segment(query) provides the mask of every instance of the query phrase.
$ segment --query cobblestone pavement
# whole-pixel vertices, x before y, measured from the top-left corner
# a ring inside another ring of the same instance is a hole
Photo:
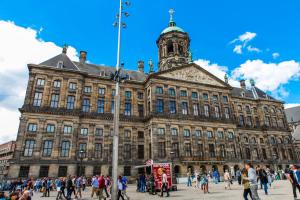
[[[235,182],[232,186],[232,190],[224,190],[224,183],[220,183],[216,185],[212,183],[209,188],[210,192],[209,194],[204,194],[201,190],[193,188],[192,187],[188,188],[183,184],[178,185],[178,191],[174,192],[170,192],[170,197],[165,199],[184,200],[242,200],[243,188]],[[290,183],[287,181],[276,181],[274,183],[269,191],[269,195],[264,194],[263,190],[259,190],[259,193],[261,200],[293,200],[292,189]],[[148,200],[163,199],[157,195],[150,195],[147,193],[136,193],[134,185],[130,185],[127,193],[130,197],[131,200]],[[56,192],[50,192],[50,197],[41,197],[40,198],[41,194],[35,194],[32,200],[38,200],[42,199],[47,200],[54,200],[56,196]],[[82,200],[86,200],[90,199],[91,188],[87,188],[87,189],[83,194]],[[94,197],[95,200],[98,198]]]

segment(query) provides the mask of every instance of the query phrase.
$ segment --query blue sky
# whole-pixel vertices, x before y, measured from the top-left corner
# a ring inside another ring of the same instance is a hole
[[[229,0],[225,1],[219,0],[202,1],[198,0],[132,0],[132,5],[128,10],[131,16],[126,19],[127,27],[122,33],[122,61],[127,69],[136,69],[137,61],[141,59],[146,62],[151,58],[157,63],[157,53],[156,40],[161,32],[168,24],[169,17],[168,10],[174,7],[176,24],[184,29],[191,36],[191,49],[195,61],[208,70],[222,77],[224,73],[228,73],[234,85],[241,78],[254,78],[259,86],[270,94],[279,98],[290,104],[300,104],[299,84],[300,68],[299,60],[300,50],[300,1],[292,0],[281,1],[277,0],[269,1],[255,0],[247,1]],[[86,50],[88,54],[88,60],[92,63],[114,66],[116,62],[116,29],[112,26],[118,9],[118,0],[62,1],[55,0],[47,1],[28,0],[23,1],[1,0],[0,5],[0,21],[4,22],[0,30],[0,37],[11,42],[6,46],[0,47],[0,68],[1,66],[1,55],[9,48],[11,52],[17,51],[15,58],[25,57],[34,59],[23,59],[25,63],[12,64],[13,67],[0,69],[1,84],[7,85],[3,80],[9,81],[21,78],[25,84],[27,75],[26,61],[40,62],[59,53],[61,46],[66,43],[71,46],[72,55],[76,60],[76,55],[81,50]],[[2,91],[0,95],[0,109],[6,106],[1,100],[6,99],[8,88],[0,88]],[[2,36],[1,31],[8,26],[8,21],[14,24],[8,31],[15,30],[13,34]],[[11,110],[21,106],[23,97],[21,94],[17,106],[11,106]],[[22,38],[23,31],[33,31],[30,36]],[[13,77],[7,76],[8,72],[19,75]],[[20,31],[21,38],[13,35]],[[35,45],[25,41],[32,41]],[[14,66],[18,69],[13,71]],[[50,42],[46,44],[42,41]]]

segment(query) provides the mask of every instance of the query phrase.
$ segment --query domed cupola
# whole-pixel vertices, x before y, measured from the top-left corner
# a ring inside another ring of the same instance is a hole
[[[176,27],[176,23],[173,18],[174,13],[174,9],[170,9],[169,14],[170,12],[170,17],[169,26],[163,30],[161,34],[156,43],[159,49],[159,71],[161,71],[169,69],[175,67],[181,66],[189,63],[189,53],[190,39],[188,34],[181,28],[177,26]]]

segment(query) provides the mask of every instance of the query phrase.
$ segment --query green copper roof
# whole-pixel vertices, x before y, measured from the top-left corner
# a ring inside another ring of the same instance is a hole
[[[184,34],[185,31],[181,28],[177,26],[171,26],[166,28],[162,31],[161,35],[162,34],[163,34],[174,31],[183,32]]]

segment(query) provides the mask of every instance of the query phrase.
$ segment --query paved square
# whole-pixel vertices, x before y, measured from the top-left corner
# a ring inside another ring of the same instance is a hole
[[[199,189],[192,188],[192,187],[188,188],[184,185],[180,184],[178,186],[178,191],[170,193],[170,197],[166,199],[183,200],[219,200],[217,199],[224,200],[243,200],[243,188],[235,182],[234,183],[231,190],[224,190],[224,183],[220,183],[216,185],[212,183],[209,186],[210,194],[205,194]],[[286,181],[278,181],[274,182],[274,183],[269,191],[269,195],[264,194],[263,190],[259,190],[259,193],[261,200],[293,200],[292,189],[289,181],[285,180]],[[131,200],[139,200],[143,199],[148,200],[163,199],[157,195],[150,195],[147,193],[138,193],[134,190],[136,189],[135,185],[130,185],[128,190],[128,194]],[[54,200],[56,196],[56,191],[50,192],[50,197],[41,197],[40,198],[41,194],[35,194],[33,198],[35,200],[44,199],[50,200]],[[91,190],[90,186],[83,194],[83,200],[92,199],[90,198]],[[95,196],[94,199],[98,199]]]

